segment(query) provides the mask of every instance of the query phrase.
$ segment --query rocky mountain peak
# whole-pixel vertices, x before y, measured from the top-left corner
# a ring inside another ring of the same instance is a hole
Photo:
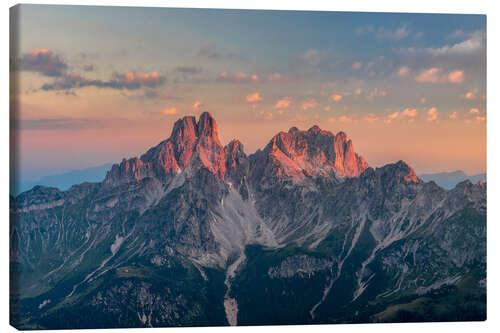
[[[309,132],[316,134],[318,134],[321,130],[319,126],[315,125],[311,127],[308,131]]]
[[[341,131],[337,133],[336,137],[337,141],[339,141],[343,142],[347,141],[347,134],[345,132]]]
[[[335,177],[339,178],[359,176],[368,166],[365,160],[355,152],[353,144],[344,132],[340,132],[336,135],[315,125],[305,131],[292,126],[288,132],[280,132],[274,136],[266,147],[251,156],[247,156],[240,141],[234,139],[224,148],[219,140],[217,122],[209,112],[203,112],[198,120],[192,116],[187,116],[175,121],[170,137],[151,149],[139,158],[124,160],[121,164],[113,166],[104,183],[116,185],[131,182],[138,182],[147,177],[155,178],[167,183],[178,173],[187,168],[193,171],[202,167],[221,178],[239,182],[247,176],[251,158],[261,170],[271,173],[267,176],[300,180],[306,177]],[[417,179],[413,173],[408,179]]]
[[[422,183],[422,180],[420,180],[413,169],[404,161],[401,160],[395,163],[388,164],[374,170],[370,168],[364,173],[363,173],[362,177],[376,177],[382,179],[384,183],[388,184],[393,183],[395,184],[404,183],[408,184],[413,183]]]
[[[397,168],[397,171],[403,176],[403,180],[408,183],[420,183],[422,182],[418,177],[413,169],[405,162],[401,160],[395,164]]]
[[[104,183],[113,186],[134,181],[138,182],[147,177],[155,178],[168,182],[177,173],[191,165],[195,168],[203,167],[223,178],[225,173],[225,160],[224,149],[219,141],[217,123],[210,113],[204,112],[196,123],[195,116],[185,116],[174,123],[170,137],[148,151],[139,158],[124,159],[120,164],[115,164],[107,175]]]
[[[264,150],[264,153],[269,154],[273,161],[277,165],[276,174],[290,178],[301,179],[305,176],[322,176],[329,177],[333,175],[340,178],[347,177],[357,177],[369,166],[364,159],[356,154],[351,140],[348,140],[345,132],[340,132],[336,135],[328,131],[322,130],[319,126],[315,125],[306,131],[302,131],[294,127],[290,128],[288,132],[281,132],[274,136]]]
[[[219,142],[218,133],[218,129],[216,121],[213,117],[209,112],[203,112],[200,117],[197,125],[198,127],[198,135],[200,138],[203,137],[208,137],[218,142]]]
[[[198,136],[198,126],[196,122],[195,117],[191,116],[187,116],[175,121],[170,138],[176,141],[194,141]]]
[[[239,153],[237,154],[243,153],[243,144],[237,139],[232,139],[225,147],[225,151],[231,154],[232,154]]]
[[[244,152],[243,145],[238,139],[234,139],[225,146],[224,149],[226,165],[226,172],[230,179],[239,183],[248,173],[249,163],[248,157]]]

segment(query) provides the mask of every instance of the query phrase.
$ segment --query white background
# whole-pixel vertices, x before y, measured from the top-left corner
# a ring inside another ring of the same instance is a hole
[[[488,81],[487,110],[488,152],[487,177],[488,191],[488,279],[487,283],[488,293],[488,321],[478,323],[439,323],[393,324],[331,325],[219,328],[198,328],[140,329],[131,329],[126,332],[236,332],[302,332],[306,330],[313,330],[318,333],[335,331],[346,332],[406,332],[453,332],[500,331],[499,278],[500,263],[498,259],[500,236],[498,224],[499,208],[499,197],[498,176],[500,135],[499,106],[499,38],[500,14],[498,2],[491,0],[460,1],[446,0],[421,0],[417,1],[385,0],[330,1],[312,0],[303,1],[293,0],[212,0],[102,1],[57,1],[51,0],[50,4],[107,5],[212,8],[270,9],[390,12],[487,14]],[[9,13],[8,8],[17,3],[13,1],[5,1],[0,12],[1,39],[0,48],[0,82],[1,86],[0,131],[1,167],[0,186],[0,273],[0,331],[16,331],[9,324],[8,258],[9,248],[8,207],[9,183],[9,128],[8,97]],[[45,3],[47,2],[30,0],[29,3]],[[106,332],[118,332],[123,330],[116,329]],[[80,332],[93,332],[88,329]]]

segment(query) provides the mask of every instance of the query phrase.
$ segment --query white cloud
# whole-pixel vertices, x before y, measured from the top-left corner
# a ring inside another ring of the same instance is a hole
[[[426,50],[429,54],[434,55],[459,54],[470,54],[478,51],[482,49],[483,47],[484,34],[481,32],[476,32],[471,34],[470,38],[455,44],[451,45],[446,45],[442,47],[438,48],[427,48]]]
[[[399,53],[409,56],[414,56],[418,55],[432,57],[444,57],[465,55],[468,56],[472,54],[476,54],[485,50],[485,33],[481,31],[477,31],[468,35],[466,39],[451,45],[445,45],[441,47],[431,48],[416,48],[412,47],[399,50]]]

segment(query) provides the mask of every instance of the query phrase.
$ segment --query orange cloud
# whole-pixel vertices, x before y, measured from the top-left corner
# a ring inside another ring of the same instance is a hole
[[[342,116],[337,119],[339,121],[337,122],[345,123],[349,123],[353,121],[353,119],[347,116],[344,115]]]
[[[456,120],[458,116],[457,117],[457,113],[455,110],[450,116],[449,114],[449,119],[452,120]]]
[[[404,116],[412,118],[416,117],[418,115],[418,111],[415,109],[406,108],[401,114],[403,116]]]
[[[162,111],[163,114],[166,115],[175,115],[177,112],[178,111],[176,107],[171,107],[173,108],[167,108]]]
[[[435,67],[431,67],[433,68],[424,69],[415,77],[415,81],[423,83],[441,83],[445,82],[454,83],[462,83],[464,78],[464,70],[454,70],[448,73],[449,74],[444,73],[443,69]]]
[[[29,53],[34,57],[36,57],[40,55],[40,54],[45,55],[52,54],[52,53],[49,49],[45,48],[35,48],[37,49],[32,49]]]
[[[469,111],[470,114],[478,114],[479,112],[480,111],[476,108],[471,108]]]
[[[320,105],[319,104],[315,99],[309,99],[311,100],[303,101],[301,107],[302,111],[305,111],[309,109],[310,108],[314,108]]]
[[[438,118],[438,111],[436,107],[431,107],[427,112],[427,121],[430,122],[436,121]]]
[[[465,99],[470,100],[475,100],[477,97],[478,89],[473,89],[473,90],[466,92],[466,94],[464,96]]]
[[[262,101],[263,99],[258,92],[256,92],[251,94],[250,94],[246,96],[246,102],[249,103],[254,103]]]
[[[425,97],[421,97],[420,100],[421,103],[424,104],[425,104],[427,100],[426,99]]]
[[[399,114],[400,113],[396,111],[396,112],[393,113],[388,115],[384,121],[384,122],[389,124],[390,122],[391,124],[392,120],[394,120],[398,118]]]
[[[160,80],[160,76],[157,71],[150,73],[137,72],[139,73],[131,72],[126,72],[122,78],[123,80],[129,83],[137,83],[142,84],[147,86],[150,85],[155,85]]]
[[[273,120],[275,118],[273,114],[271,112],[267,112],[261,111],[257,114],[257,118],[259,118],[265,120]]]
[[[464,72],[463,70],[457,70],[450,72],[448,75],[448,81],[451,83],[461,83],[463,82]]]
[[[334,123],[334,122],[345,123],[351,123],[355,120],[349,116],[343,115],[337,118],[332,117],[328,119],[328,121]]]
[[[338,102],[342,100],[343,96],[340,94],[333,94],[329,97],[329,101]]]
[[[401,77],[406,77],[410,72],[410,68],[406,66],[403,66],[398,69],[397,75]]]
[[[429,82],[436,83],[441,81],[441,77],[440,72],[442,71],[438,68],[435,67],[427,69],[421,71],[420,74],[417,75],[415,79],[418,82]]]
[[[201,110],[200,109],[203,105],[200,101],[196,101],[193,106],[193,110],[197,112]]]
[[[373,113],[370,113],[368,114],[364,117],[363,116],[363,120],[367,121],[368,123],[372,123],[378,120],[380,118]]]
[[[285,109],[291,106],[291,101],[289,97],[285,97],[285,98],[278,100],[276,104],[275,103],[275,108],[278,109]]]

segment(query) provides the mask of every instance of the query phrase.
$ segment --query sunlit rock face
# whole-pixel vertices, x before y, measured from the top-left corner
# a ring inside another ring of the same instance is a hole
[[[225,175],[226,166],[224,149],[219,140],[216,120],[206,111],[196,123],[195,117],[187,116],[176,121],[169,138],[149,150],[139,158],[124,160],[118,165],[114,165],[106,177],[104,184],[114,186],[131,181],[139,181],[147,177],[153,177],[168,183],[174,175],[192,165],[196,167],[201,166],[223,179]]]
[[[164,181],[169,181],[171,177],[180,171],[192,166],[205,168],[223,180],[229,174],[234,177],[237,172],[240,180],[247,171],[250,160],[243,151],[243,145],[237,140],[231,141],[226,147],[222,146],[218,137],[218,129],[216,121],[207,111],[200,116],[198,123],[193,116],[188,116],[176,121],[170,137],[140,157],[122,161],[120,165],[114,165],[105,180],[105,184],[114,185],[130,181],[138,181],[147,177],[155,177]],[[355,153],[352,141],[348,139],[346,133],[340,132],[336,135],[328,131],[323,131],[316,125],[306,131],[301,131],[294,127],[287,132],[281,132],[274,136],[266,147],[251,157],[261,169],[272,169],[272,174],[281,178],[288,178],[300,181],[306,177],[335,177],[341,179],[345,177],[358,177],[368,166],[364,158]]]
[[[339,178],[359,176],[368,166],[364,158],[354,152],[352,141],[347,139],[346,133],[340,132],[336,135],[328,131],[323,131],[318,126],[314,126],[306,131],[300,131],[296,127],[292,127],[288,132],[281,132],[276,135],[272,139],[262,152],[257,153],[257,164],[267,160],[271,165],[272,171],[276,176],[300,180],[306,177],[335,177]]]

